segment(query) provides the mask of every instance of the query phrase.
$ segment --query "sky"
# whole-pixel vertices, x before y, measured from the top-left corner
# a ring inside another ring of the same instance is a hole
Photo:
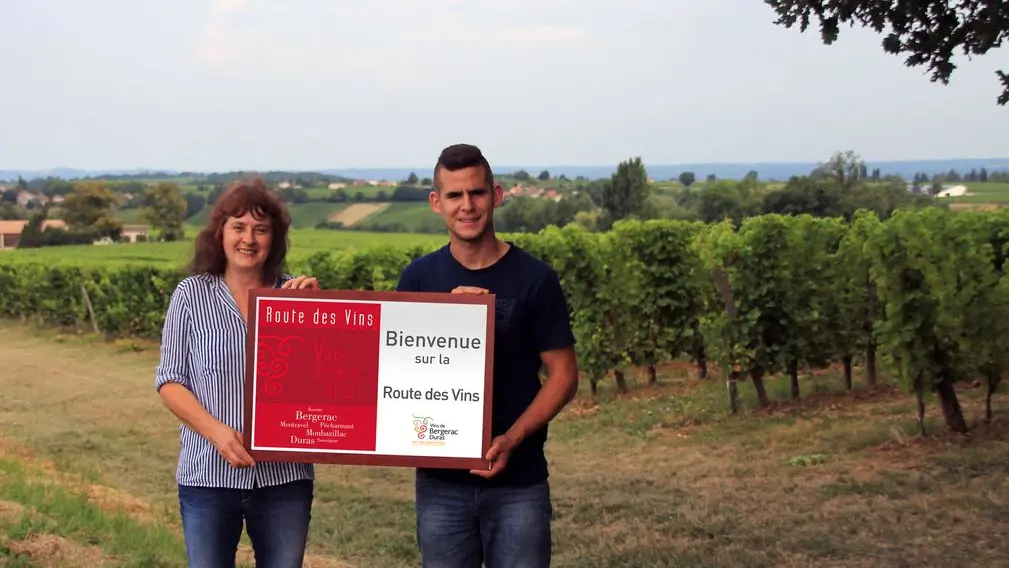
[[[1008,47],[971,61],[962,60],[949,85],[930,82],[926,68],[905,68],[901,57],[886,54],[872,31],[844,28],[836,45],[823,46],[815,28],[805,34],[774,25],[775,13],[760,0],[199,0],[0,0],[0,129],[0,169],[84,168],[93,169],[144,167],[203,171],[428,166],[445,145],[463,141],[479,145],[493,164],[529,165],[552,164],[611,165],[635,155],[646,163],[821,161],[837,150],[855,150],[867,161],[1009,156],[1009,107],[995,105],[1000,86],[993,71],[1006,66]]]

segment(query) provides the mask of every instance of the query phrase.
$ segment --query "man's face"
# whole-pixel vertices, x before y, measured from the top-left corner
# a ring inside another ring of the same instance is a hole
[[[487,187],[484,170],[480,165],[451,172],[443,169],[438,172],[440,187],[430,194],[431,209],[442,216],[450,232],[463,241],[474,241],[480,239],[493,224],[493,210],[501,204],[503,193],[500,186]]]

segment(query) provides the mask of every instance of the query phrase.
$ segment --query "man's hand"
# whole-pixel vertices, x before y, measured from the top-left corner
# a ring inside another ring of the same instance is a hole
[[[282,289],[319,289],[320,287],[316,278],[302,275],[295,278],[288,280],[282,284]]]
[[[226,424],[220,423],[209,433],[208,438],[220,454],[232,467],[243,468],[251,466],[255,464],[253,458],[248,454],[243,445],[241,434]]]
[[[503,434],[494,438],[488,451],[485,457],[491,462],[491,466],[489,470],[471,470],[471,474],[486,478],[491,478],[499,474],[506,466],[512,452],[518,443],[507,434]]]
[[[468,286],[458,286],[451,291],[451,293],[456,294],[465,294],[482,295],[489,294],[489,290],[483,288]]]

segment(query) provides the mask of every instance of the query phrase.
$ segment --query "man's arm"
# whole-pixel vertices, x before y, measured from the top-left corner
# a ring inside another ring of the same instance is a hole
[[[503,470],[512,451],[532,433],[546,426],[576,395],[578,387],[578,372],[574,337],[571,326],[566,299],[556,274],[551,271],[541,284],[535,295],[536,303],[532,310],[535,315],[532,330],[534,342],[538,349],[547,375],[543,385],[531,404],[512,425],[506,433],[493,439],[486,458],[492,462],[490,470],[470,470],[473,474],[485,477],[493,477]]]
[[[518,445],[532,433],[546,426],[576,395],[578,388],[578,369],[574,346],[575,342],[566,298],[556,273],[549,271],[540,284],[535,296],[533,331],[535,344],[540,351],[540,357],[546,371],[546,380],[532,403],[506,433]]]
[[[542,352],[541,358],[546,369],[546,378],[541,389],[531,404],[506,433],[516,447],[532,433],[544,427],[557,416],[563,408],[572,401],[578,391],[578,371],[574,346],[569,346]]]

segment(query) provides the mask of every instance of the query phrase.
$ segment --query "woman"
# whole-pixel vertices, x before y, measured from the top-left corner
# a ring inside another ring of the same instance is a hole
[[[176,475],[184,535],[190,567],[233,567],[244,521],[260,568],[297,568],[303,563],[313,496],[314,470],[311,464],[255,462],[244,449],[240,432],[244,419],[245,344],[249,289],[266,287],[319,288],[315,278],[291,278],[283,274],[290,217],[282,201],[259,178],[232,184],[215,204],[207,226],[197,235],[191,275],[182,280],[172,294],[163,327],[160,362],[156,369],[156,387],[165,406],[179,418],[181,447]]]

